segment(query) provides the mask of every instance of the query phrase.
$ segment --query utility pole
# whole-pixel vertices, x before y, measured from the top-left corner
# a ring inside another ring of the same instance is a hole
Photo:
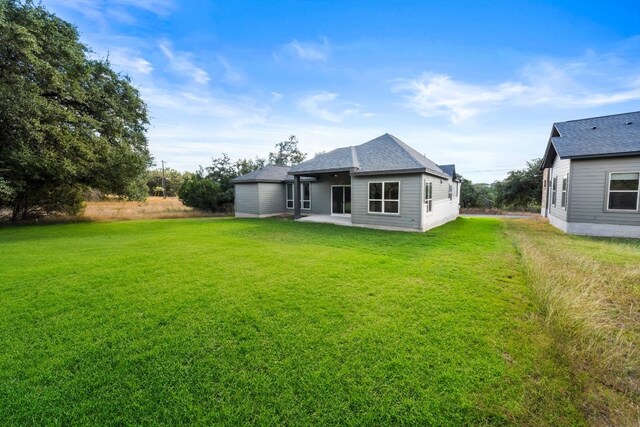
[[[163,160],[161,161],[162,165],[162,178],[163,194],[163,198],[167,199],[166,198],[167,196],[166,193],[166,188],[165,169],[165,161]]]

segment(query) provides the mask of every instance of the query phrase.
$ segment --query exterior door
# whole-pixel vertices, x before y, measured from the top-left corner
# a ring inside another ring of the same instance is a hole
[[[347,214],[351,214],[351,186],[332,186],[332,214],[342,215]]]

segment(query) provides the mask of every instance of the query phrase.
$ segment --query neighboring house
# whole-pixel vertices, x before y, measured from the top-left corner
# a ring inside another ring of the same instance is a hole
[[[544,171],[543,182],[542,215],[548,217],[551,224],[568,233],[597,236],[630,237],[640,238],[640,111],[622,114],[554,123],[540,169]]]
[[[262,217],[290,213],[297,219],[303,216],[332,216],[349,225],[388,229],[424,231],[454,219],[459,215],[460,182],[456,176],[454,165],[439,166],[392,135],[385,134],[364,144],[336,149],[290,168],[270,165],[232,180],[235,186],[235,211],[237,217]]]

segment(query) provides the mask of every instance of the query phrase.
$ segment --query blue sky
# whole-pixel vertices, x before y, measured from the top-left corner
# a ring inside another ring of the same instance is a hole
[[[552,122],[640,110],[640,5],[635,1],[588,2],[498,1],[469,2],[339,1],[44,0],[43,5],[78,27],[83,41],[101,57],[108,56],[114,68],[130,76],[150,108],[151,122],[148,135],[151,149],[157,163],[164,159],[173,168],[193,171],[224,152],[235,158],[267,156],[277,142],[296,134],[304,151],[310,153],[363,143],[388,131],[438,163],[456,163],[458,172],[478,183],[504,178],[508,169],[521,168],[529,158],[542,157]]]

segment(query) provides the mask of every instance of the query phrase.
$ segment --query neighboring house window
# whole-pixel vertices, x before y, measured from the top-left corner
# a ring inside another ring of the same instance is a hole
[[[294,184],[292,183],[287,183],[286,186],[286,208],[289,209],[293,209],[294,207]]]
[[[425,198],[424,202],[426,206],[426,212],[431,212],[432,210],[432,186],[433,186],[432,182],[426,182],[425,185]]]
[[[395,214],[399,213],[399,191],[400,183],[396,181],[391,182],[369,182],[369,213],[391,213]]]
[[[452,185],[453,184],[449,183],[448,190],[448,197],[451,201],[452,200],[453,190]]]
[[[561,208],[565,210],[566,210],[567,202],[568,179],[568,175],[566,175],[562,177],[561,198]]]
[[[640,172],[633,173],[610,173],[608,200],[608,208],[614,210],[638,210],[640,186]]]
[[[306,210],[310,210],[311,208],[310,191],[310,183],[308,182],[304,182],[302,183],[301,184],[301,209]]]
[[[554,177],[552,181],[552,187],[551,204],[554,208],[556,206],[557,188],[557,177]]]

